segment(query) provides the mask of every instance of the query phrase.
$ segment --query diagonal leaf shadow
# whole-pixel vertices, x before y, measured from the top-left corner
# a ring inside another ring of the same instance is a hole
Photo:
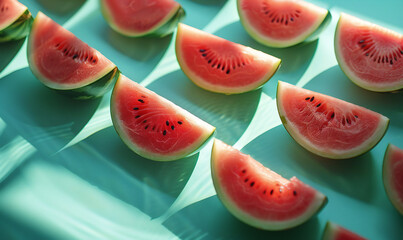
[[[71,0],[67,1],[63,0],[35,0],[38,2],[48,11],[59,15],[66,15],[70,16],[84,4],[86,0]]]
[[[8,42],[6,42],[0,43],[0,50],[1,54],[0,63],[0,73],[1,73],[3,69],[7,66],[16,55],[19,51],[25,40],[25,38],[22,39]]]
[[[50,154],[55,152],[76,135],[79,130],[85,125],[93,114],[101,99],[85,101],[74,100],[66,96],[60,94],[42,85],[32,74],[29,68],[24,68],[11,73],[0,80],[0,115],[7,124],[16,128],[25,139],[39,149]]]

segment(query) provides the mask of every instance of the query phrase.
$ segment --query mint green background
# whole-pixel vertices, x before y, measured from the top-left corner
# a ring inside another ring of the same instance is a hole
[[[330,9],[333,16],[332,22],[316,42],[285,49],[274,49],[262,46],[248,36],[239,21],[234,0],[178,0],[187,12],[185,23],[235,42],[250,46],[281,58],[284,62],[276,74],[262,89],[241,95],[229,96],[211,93],[198,88],[189,81],[180,69],[175,59],[172,35],[159,39],[130,39],[119,35],[111,30],[103,19],[96,0],[80,1],[22,0],[34,14],[41,10],[113,61],[125,75],[167,98],[217,127],[217,137],[249,154],[271,169],[288,178],[295,176],[327,195],[330,202],[318,215],[303,225],[287,231],[273,232],[257,230],[242,223],[229,214],[215,195],[210,176],[209,166],[211,143],[198,154],[188,158],[165,163],[151,161],[134,154],[123,144],[112,127],[109,112],[109,94],[101,99],[86,101],[75,101],[47,89],[30,72],[26,59],[26,43],[22,41],[0,44],[0,239],[319,239],[328,220],[338,223],[370,239],[403,239],[403,219],[388,201],[383,188],[381,171],[384,152],[389,141],[403,149],[403,93],[390,94],[374,93],[359,88],[350,82],[338,67],[333,50],[333,36],[339,13],[343,11],[366,19],[403,33],[403,0],[366,1],[310,1],[320,6]],[[370,152],[355,159],[337,161],[321,158],[306,151],[296,144],[280,124],[275,105],[275,92],[278,79],[353,102],[381,113],[390,118],[390,126],[383,140]]]

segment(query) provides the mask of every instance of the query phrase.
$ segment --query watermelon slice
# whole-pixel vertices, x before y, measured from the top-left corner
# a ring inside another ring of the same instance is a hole
[[[92,48],[78,38],[73,34],[52,20],[43,13],[39,12],[34,20],[28,42],[28,61],[32,72],[43,84],[50,88],[58,90],[72,95],[78,98],[89,98],[101,96],[112,88],[119,74],[117,67],[109,60],[96,50]]]
[[[291,136],[302,146],[313,153],[328,158],[338,159],[351,158],[362,154],[368,151],[372,148],[381,140],[387,129],[390,120],[380,114],[350,103],[322,94],[300,88],[284,82],[279,81],[277,92],[277,106],[280,117],[284,126]]]
[[[334,46],[336,57],[340,67],[350,80],[357,85],[365,89],[373,91],[382,92],[393,91],[403,89],[403,35],[382,27],[343,13],[340,16],[336,29]]]
[[[261,229],[270,230],[281,230],[291,228],[301,224],[306,221],[323,208],[327,202],[327,198],[321,193],[294,177],[288,180],[276,173],[265,167],[248,155],[244,154],[219,140],[215,140],[212,151],[211,166],[212,176],[215,189],[219,198],[227,209],[235,216],[242,221],[250,225]]]
[[[146,158],[159,161],[167,161],[179,159],[188,156],[197,152],[213,135],[215,128],[164,98],[134,82],[121,74],[112,93],[111,104],[111,114],[114,126],[117,132],[127,146],[138,154]]]
[[[385,153],[383,164],[383,181],[387,195],[392,203],[398,211],[399,213],[403,215],[403,149],[401,149],[396,146],[389,144]]]
[[[329,11],[307,2],[296,0],[237,0],[238,12],[242,24],[251,37],[262,44],[272,47],[279,47],[279,48],[292,46],[302,42],[309,42],[317,39],[321,31],[330,23],[331,15]]]
[[[17,40],[25,37],[28,33],[33,20],[31,14],[25,5],[22,4],[16,0],[0,0],[0,42],[4,42],[8,41]]]
[[[331,222],[327,222],[324,232],[322,240],[365,240],[367,239],[359,235],[345,228],[344,228],[337,224]]]
[[[185,17],[185,13],[181,5],[173,0],[138,0],[134,1],[130,0],[101,0],[101,8],[104,17],[112,29],[124,35],[132,37],[136,37],[148,35],[157,36],[164,36],[172,33],[178,22]]]
[[[183,24],[179,24],[176,39],[176,54],[179,64],[184,72],[195,84],[204,89],[214,92],[229,94],[241,93],[253,90],[261,86],[271,78],[280,66],[281,60],[275,57],[242,45],[231,42],[213,35]]]

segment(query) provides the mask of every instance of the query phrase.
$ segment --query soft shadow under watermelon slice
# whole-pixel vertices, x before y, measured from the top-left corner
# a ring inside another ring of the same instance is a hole
[[[327,198],[323,194],[294,177],[288,180],[264,166],[250,156],[243,153],[219,140],[215,140],[213,147],[211,161],[211,168],[213,181],[218,197],[227,209],[235,216],[242,221],[250,225],[261,229],[270,230],[282,230],[294,227],[303,223],[309,219],[323,208],[327,202]]]
[[[265,53],[227,40],[189,26],[183,24],[179,24],[176,39],[176,56],[181,68],[186,75],[198,86],[209,91],[227,94],[236,94],[251,91],[262,86],[272,77],[280,66],[281,60]]]
[[[45,85],[50,88],[58,90],[64,93],[72,94],[75,98],[89,98],[101,96],[110,90],[119,75],[119,71],[115,65],[98,51],[92,48],[78,38],[72,33],[62,27],[44,14],[39,12],[34,21],[29,38],[27,51],[29,66],[34,75]]]
[[[368,90],[380,92],[386,92],[395,91],[403,89],[403,35],[385,28],[343,13],[340,16],[335,33],[334,48],[337,60],[342,70],[352,82],[361,87]]]
[[[380,114],[359,106],[319,93],[311,91],[283,82],[279,81],[277,92],[277,106],[280,117],[285,128],[291,136],[302,146],[313,153],[327,158],[340,159],[350,158],[358,156],[372,149],[382,138],[386,132],[389,122],[388,118]]]
[[[215,130],[214,127],[157,94],[145,88],[124,76],[120,75],[112,94],[111,103],[111,113],[114,126],[117,132],[125,144],[135,152],[143,157],[159,161],[165,161],[176,160],[188,156],[197,152],[212,136]]]

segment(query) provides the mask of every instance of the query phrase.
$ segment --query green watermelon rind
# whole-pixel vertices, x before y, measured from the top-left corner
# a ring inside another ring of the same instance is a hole
[[[283,60],[279,59],[278,58],[278,62],[270,69],[268,69],[266,74],[260,79],[252,84],[240,87],[231,87],[216,85],[208,83],[199,77],[188,67],[188,65],[182,56],[180,36],[181,34],[182,24],[179,24],[176,34],[175,49],[176,57],[179,64],[182,70],[189,79],[197,86],[207,91],[225,94],[229,95],[234,94],[240,94],[248,92],[253,91],[260,88],[271,79],[280,67]],[[254,49],[250,48],[252,51],[258,51]]]
[[[214,161],[216,152],[215,149],[216,140],[214,142],[211,154],[211,173],[214,186],[218,197],[223,204],[236,218],[245,223],[249,225],[263,230],[278,231],[290,229],[300,225],[304,223],[320,212],[324,208],[328,202],[328,198],[324,195],[318,191],[310,207],[305,213],[297,218],[292,219],[287,221],[274,221],[260,220],[250,215],[244,211],[239,208],[225,193],[221,186],[220,182],[217,178]]]
[[[214,138],[216,128],[212,126],[190,113],[186,110],[178,106],[177,107],[177,111],[179,108],[183,115],[187,115],[191,119],[193,119],[204,123],[210,127],[210,129],[206,129],[203,136],[200,137],[201,141],[190,146],[175,154],[167,155],[159,154],[155,154],[141,148],[131,141],[125,132],[124,128],[121,126],[120,121],[118,117],[119,115],[114,106],[114,100],[119,82],[121,78],[119,77],[112,92],[110,103],[110,112],[113,125],[115,130],[126,146],[130,148],[134,152],[139,155],[143,157],[151,160],[164,162],[177,160],[192,156],[197,153]],[[160,99],[170,104],[175,104],[166,99],[162,97]]]
[[[392,177],[389,171],[388,166],[389,161],[391,152],[394,150],[392,149],[398,149],[397,147],[389,143],[386,149],[383,161],[382,170],[382,178],[385,191],[388,197],[388,198],[397,211],[402,215],[403,215],[403,203],[398,204],[397,199],[398,198],[392,188],[390,183],[389,182]]]
[[[44,13],[39,12],[32,24],[30,33],[28,38],[27,51],[27,57],[30,69],[34,76],[47,87],[56,91],[63,94],[68,95],[76,99],[89,99],[99,97],[106,93],[107,91],[111,90],[118,77],[121,74],[116,65],[112,63],[112,62],[101,71],[97,74],[81,81],[81,82],[74,84],[63,84],[57,83],[43,76],[37,68],[34,60],[32,55],[33,49],[32,51],[33,33],[35,30],[35,25],[39,15]]]
[[[383,86],[379,85],[377,86],[370,84],[367,82],[362,80],[357,76],[350,69],[346,63],[343,59],[338,42],[340,29],[340,23],[347,14],[343,13],[341,13],[336,27],[334,41],[334,48],[335,54],[338,64],[340,68],[349,79],[356,85],[362,88],[370,91],[379,92],[392,92],[399,91],[403,90],[403,81],[401,81],[400,87],[397,83],[397,85]]]
[[[281,99],[281,86],[283,82],[279,81],[277,88],[277,98],[276,98],[278,114],[284,127],[291,137],[299,144],[304,148],[309,151],[315,154],[326,158],[335,159],[348,159],[360,156],[371,150],[373,148],[381,141],[383,137],[386,133],[389,125],[389,119],[381,114],[382,119],[379,124],[376,132],[374,133],[372,138],[368,139],[358,147],[344,153],[333,153],[320,150],[315,147],[298,132],[297,127],[294,127],[291,122],[287,121],[285,114],[285,112],[282,107],[279,99]],[[327,97],[334,98],[329,96]]]
[[[186,15],[185,10],[179,5],[177,9],[173,9],[170,14],[169,14],[158,24],[152,28],[145,32],[141,32],[139,33],[126,31],[118,27],[113,21],[110,13],[102,0],[101,3],[101,11],[106,21],[113,30],[125,36],[130,37],[163,37],[168,35],[172,33],[176,27],[178,23],[184,19]]]
[[[32,16],[29,10],[27,10],[29,9],[25,10],[23,14],[19,17],[12,23],[0,31],[0,43],[3,42],[18,40],[26,37],[28,34],[30,30],[33,20]]]
[[[331,23],[332,16],[329,10],[327,10],[326,14],[314,25],[302,35],[296,38],[291,39],[287,41],[281,40],[273,40],[263,36],[256,31],[254,28],[247,20],[243,14],[241,9],[240,2],[242,0],[237,0],[237,8],[240,21],[246,31],[253,39],[262,44],[269,47],[278,48],[285,48],[307,43],[311,42],[317,39],[322,31]]]

